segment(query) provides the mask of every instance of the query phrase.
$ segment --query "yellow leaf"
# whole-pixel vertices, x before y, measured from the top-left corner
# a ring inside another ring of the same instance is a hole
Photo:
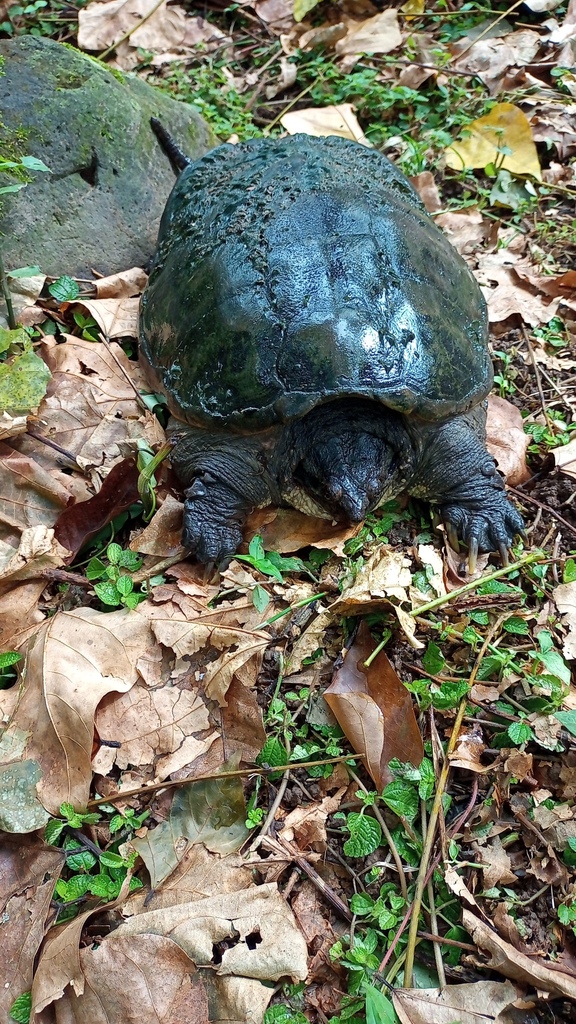
[[[423,14],[425,9],[425,0],[408,0],[400,7],[400,11],[408,18],[415,17]]]
[[[454,143],[445,150],[447,165],[456,170],[471,168],[482,168],[491,163],[516,175],[525,176],[529,175],[541,181],[541,171],[536,148],[527,118],[516,105],[508,103],[500,103],[495,105],[487,115],[472,122],[466,127],[467,137],[461,141]]]
[[[319,137],[324,136],[335,135],[356,141],[368,147],[372,145],[364,134],[358,122],[351,104],[344,103],[320,108],[307,108],[288,112],[279,119],[282,125],[289,134],[304,133]]]
[[[294,0],[293,11],[293,16],[295,21],[298,22],[302,21],[305,16],[321,1],[319,0]]]

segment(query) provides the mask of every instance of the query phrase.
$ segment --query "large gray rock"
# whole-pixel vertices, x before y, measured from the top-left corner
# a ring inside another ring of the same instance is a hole
[[[33,173],[34,180],[18,193],[2,196],[0,214],[1,245],[7,270],[38,263],[45,274],[90,277],[92,269],[107,274],[145,263],[154,250],[159,219],[175,177],[149,126],[149,116],[157,116],[175,136],[184,151],[195,159],[217,144],[208,127],[192,107],[174,100],[135,76],[110,72],[99,62],[66,45],[28,35],[0,42],[4,73],[0,77],[0,154],[34,155],[44,161],[51,173]]]

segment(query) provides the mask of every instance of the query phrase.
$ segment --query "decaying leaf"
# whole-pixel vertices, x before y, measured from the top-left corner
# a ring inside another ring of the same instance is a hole
[[[124,298],[137,296],[143,291],[149,277],[144,270],[139,267],[135,267],[107,277],[97,278],[94,282],[97,299],[114,298]]]
[[[139,500],[138,483],[139,473],[133,460],[124,460],[113,466],[96,495],[84,502],[76,502],[64,510],[56,521],[54,530],[56,538],[70,553],[69,562],[79,550],[85,544],[118,515]]]
[[[139,298],[125,296],[120,298],[84,299],[76,300],[75,304],[82,306],[97,323],[106,339],[112,339],[122,337],[138,338],[138,320]]]
[[[541,179],[541,170],[536,148],[526,116],[520,108],[510,103],[499,103],[494,106],[488,114],[470,123],[466,129],[466,138],[449,146],[445,152],[447,165],[453,169],[460,170],[467,168],[485,168],[489,163],[509,171],[513,174]]]
[[[86,806],[91,778],[91,760],[95,708],[108,692],[129,690],[136,680],[136,660],[154,642],[147,620],[136,611],[121,610],[107,614],[88,608],[70,612],[59,612],[46,622],[29,642],[26,654],[26,670],[19,704],[4,734],[4,764],[9,764],[17,757],[25,758],[38,769],[36,778],[30,780],[29,787],[51,813],[58,814],[61,803],[68,802],[79,808]],[[0,709],[5,695],[0,691]],[[13,744],[12,750],[7,748],[10,738]]]
[[[395,9],[391,7],[362,22],[349,22],[347,35],[338,41],[335,48],[338,55],[369,53],[388,53],[402,44],[402,36],[399,26],[397,13]]]
[[[555,463],[557,468],[567,475],[576,478],[576,439],[569,441],[567,445],[551,449],[550,454],[554,457]]]
[[[364,663],[376,647],[366,623],[362,622],[355,642],[347,653],[342,667],[338,669],[331,684],[324,692],[324,697],[356,753],[363,755],[367,769],[379,790],[393,779],[387,765],[394,757],[418,767],[423,757],[422,739],[416,721],[410,696],[384,652],[380,652],[368,668]]]
[[[563,621],[568,628],[568,634],[564,640],[563,649],[564,656],[568,659],[576,659],[576,582],[570,582],[572,583],[562,584],[555,588],[553,595],[554,601],[559,612],[564,616]]]
[[[487,923],[481,920],[464,907],[462,911],[462,924],[473,940],[488,957],[488,965],[499,973],[530,988],[536,988],[547,992],[554,997],[563,997],[576,1000],[576,979],[573,975],[554,969],[536,957],[532,958],[518,950],[497,935]]]
[[[525,433],[521,414],[518,408],[496,394],[488,397],[487,432],[486,444],[489,451],[495,458],[499,469],[510,486],[517,486],[530,478],[531,472],[526,463],[526,455],[530,441],[529,435]]]
[[[510,982],[478,981],[477,982],[449,985],[442,989],[396,989],[392,995],[393,1004],[402,1024],[453,1024],[457,1020],[459,1024],[517,1024],[518,1018],[515,1006],[520,994]]]

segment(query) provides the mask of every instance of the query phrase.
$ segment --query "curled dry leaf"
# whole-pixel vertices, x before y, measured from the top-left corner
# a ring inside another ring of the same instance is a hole
[[[510,103],[499,103],[494,106],[487,115],[472,122],[466,126],[466,137],[461,141],[453,143],[445,151],[447,165],[452,169],[459,170],[474,168],[483,168],[493,162],[499,167],[508,170],[513,174],[541,179],[541,170],[537,152],[527,117],[520,108]]]
[[[499,836],[495,836],[492,840],[484,845],[473,841],[472,846],[478,858],[486,865],[482,870],[483,874],[484,889],[489,889],[498,885],[510,886],[518,883],[518,878],[511,869],[511,858],[503,847]]]
[[[0,441],[6,440],[17,435],[26,432],[28,417],[25,415],[12,416],[5,411],[0,411]]]
[[[568,633],[563,644],[563,653],[566,658],[571,660],[576,658],[576,581],[569,583],[560,585],[554,590],[553,597],[555,603],[558,610],[563,616],[563,622],[568,628]]]
[[[431,214],[442,208],[439,192],[433,174],[429,171],[424,171],[416,175],[410,177],[410,181],[416,189],[425,205],[426,210]]]
[[[139,298],[127,296],[120,298],[85,299],[78,300],[73,304],[82,306],[97,323],[106,339],[112,339],[120,337],[138,337],[138,320]]]
[[[489,90],[491,96],[495,96],[501,91],[514,68],[523,67],[531,62],[541,45],[541,34],[531,29],[522,29],[499,38],[482,38],[470,45],[470,39],[466,37],[459,43],[453,44],[452,48],[457,54],[451,65],[455,71],[477,75]],[[458,57],[458,51],[463,45],[465,49],[463,55]]]
[[[0,471],[2,482],[0,494],[0,541],[11,545],[16,550],[23,530],[41,527],[45,529],[53,526],[58,516],[73,498],[73,492],[67,489],[63,481],[64,477],[54,475],[32,458],[6,443],[0,442]]]
[[[163,558],[171,557],[181,552],[184,558],[185,550],[181,544],[183,509],[183,503],[168,494],[148,525],[130,542],[130,549],[141,554],[153,555]]]
[[[576,478],[576,438],[566,445],[552,449],[550,453],[554,458],[556,467],[562,472],[567,475]]]
[[[328,520],[306,515],[296,510],[279,508],[275,509],[267,508],[253,512],[248,518],[244,532],[245,543],[257,533],[261,535],[265,549],[285,554],[292,553],[308,546],[330,550],[342,557],[345,542],[359,531],[361,525],[345,525],[334,523]]]
[[[392,998],[394,1007],[402,1024],[453,1024],[457,1020],[459,1024],[518,1024],[518,1011],[514,1006],[520,994],[510,982],[478,981],[476,982],[445,986],[443,989],[395,989]]]
[[[330,607],[330,613],[340,615],[355,615],[364,614],[369,611],[389,607],[393,609],[410,645],[415,649],[422,649],[424,645],[415,636],[416,624],[414,618],[396,602],[408,602],[407,587],[411,585],[410,561],[402,552],[393,550],[389,546],[380,545],[372,554],[368,560],[360,569],[353,583]]]
[[[536,988],[547,992],[554,997],[563,997],[576,1000],[576,978],[572,975],[549,967],[540,959],[529,957],[498,936],[486,922],[480,920],[465,907],[462,909],[462,924],[473,940],[488,957],[488,965],[500,974],[532,989]]]
[[[517,486],[530,478],[531,474],[526,462],[526,455],[531,438],[524,432],[523,421],[519,408],[497,395],[489,395],[486,430],[486,443],[488,450],[496,460],[499,469],[510,486]]]
[[[348,103],[315,108],[307,108],[288,112],[281,117],[280,122],[289,134],[303,133],[318,137],[334,135],[355,141],[368,147],[372,146],[364,134],[355,115],[353,105]]]
[[[397,11],[393,8],[389,8],[362,22],[349,22],[346,36],[337,42],[335,48],[337,55],[342,55],[368,53],[388,53],[402,44],[402,35],[399,27]]]
[[[477,208],[463,211],[448,211],[435,218],[435,223],[441,227],[448,237],[450,241],[460,254],[465,256],[472,253],[477,254],[480,244],[484,242],[490,232],[490,225]]]
[[[326,821],[328,816],[336,812],[347,789],[347,785],[339,789],[334,795],[325,797],[321,802],[313,803],[303,807],[297,807],[288,814],[284,821],[281,831],[282,838],[290,842],[295,842],[299,850],[311,850],[318,853],[324,854],[326,850],[327,835],[326,830]]]
[[[364,663],[375,648],[368,626],[363,622],[360,627],[355,642],[346,654],[342,667],[336,671],[332,683],[324,692],[324,697],[356,753],[363,755],[367,769],[379,790],[393,779],[388,766],[393,757],[418,767],[423,757],[423,747],[410,696],[384,652],[380,652],[368,668]]]
[[[61,513],[55,524],[54,532],[57,540],[68,549],[69,554],[66,562],[70,563],[83,545],[114,519],[118,515],[139,500],[138,484],[139,472],[133,460],[124,460],[112,467],[97,494],[86,501],[73,503]]]
[[[146,272],[141,267],[135,267],[107,277],[96,279],[94,283],[97,299],[135,297],[143,291],[148,279]]]

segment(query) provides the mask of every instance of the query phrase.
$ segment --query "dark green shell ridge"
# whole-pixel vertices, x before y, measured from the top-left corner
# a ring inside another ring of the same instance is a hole
[[[178,179],[163,216],[157,253],[141,309],[142,348],[176,414],[192,423],[253,431],[297,418],[321,403],[348,396],[364,397],[426,420],[440,420],[465,412],[485,397],[493,380],[487,345],[487,314],[482,294],[467,266],[426,213],[413,187],[391,163],[376,151],[342,139],[294,136],[278,140],[255,140],[235,146],[223,145],[187,168]]]

